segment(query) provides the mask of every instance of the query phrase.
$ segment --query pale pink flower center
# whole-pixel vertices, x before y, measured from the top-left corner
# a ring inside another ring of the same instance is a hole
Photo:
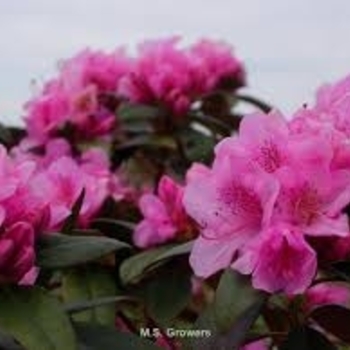
[[[318,193],[316,189],[311,187],[311,186],[307,184],[302,187],[291,192],[291,196],[290,198],[291,204],[295,219],[299,222],[308,225],[310,225],[319,214],[321,205],[321,201]]]
[[[256,220],[260,220],[262,215],[262,209],[260,201],[256,194],[251,190],[237,183],[233,183],[232,185],[226,188],[222,189],[221,194],[221,199],[230,209],[233,215],[242,215],[252,217],[256,219]]]
[[[266,172],[271,173],[273,172],[281,166],[282,162],[282,158],[279,150],[276,144],[274,143],[270,140],[265,140],[265,142],[260,146],[258,154],[256,158],[256,160],[259,164]]]

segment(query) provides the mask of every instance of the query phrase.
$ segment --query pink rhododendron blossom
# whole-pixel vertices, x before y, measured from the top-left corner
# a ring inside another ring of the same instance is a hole
[[[77,164],[70,157],[61,157],[48,166],[48,168],[44,171],[39,173],[32,181],[32,185],[37,191],[37,195],[42,197],[42,200],[47,200],[50,207],[50,228],[57,229],[69,215],[74,204],[83,190],[83,182],[81,176],[82,174]],[[78,177],[80,180],[76,181]]]
[[[242,63],[233,55],[231,46],[223,42],[208,40],[209,39],[204,39],[194,44],[189,49],[189,56],[193,65],[198,69],[198,74],[201,74],[203,87],[207,91],[217,88],[222,88],[235,89],[244,85],[245,83],[245,74]]]
[[[199,180],[202,176],[205,179],[210,173],[210,169],[204,165],[199,163],[193,163],[186,173],[186,183]]]
[[[33,187],[38,191],[37,195],[48,202],[50,209],[50,229],[57,229],[62,222],[68,217],[75,202],[84,190],[84,198],[79,217],[80,224],[86,226],[91,219],[96,214],[107,197],[111,196],[119,200],[123,198],[124,194],[122,184],[119,189],[115,185],[114,175],[112,175],[106,167],[102,167],[101,163],[96,164],[83,159],[80,164],[72,158],[64,156],[54,161],[44,170],[38,173],[32,182]],[[111,183],[113,180],[113,192],[111,192]]]
[[[69,108],[66,97],[61,91],[55,91],[38,97],[28,102],[25,106],[27,113],[26,118],[27,130],[30,136],[35,139],[44,140],[55,132],[58,128],[62,127],[68,118]]]
[[[180,349],[180,344],[177,343],[179,342],[175,340],[170,338],[167,338],[163,335],[159,336],[161,337],[157,337],[157,339],[155,343],[157,346],[163,349],[168,350]]]
[[[232,82],[231,86],[235,88],[244,85],[244,75],[242,65],[233,55],[230,48],[222,44],[204,40],[186,49],[178,48],[179,38],[170,38],[170,39],[146,42],[139,46],[139,57],[131,74],[124,77],[120,86],[120,92],[131,100],[137,102],[165,106],[177,115],[181,115],[187,112],[192,102],[196,99],[216,88],[228,81]]]
[[[348,76],[333,84],[328,84],[323,86],[318,90],[316,98],[316,103],[314,107],[314,112],[319,115],[321,119],[330,121],[335,129],[345,133],[348,137],[350,134],[349,120],[350,102],[350,76]]]
[[[290,127],[285,117],[277,111],[273,111],[268,114],[261,113],[257,113],[245,116],[240,125],[239,133],[237,136],[229,137],[221,141],[215,148],[215,155],[214,168],[216,163],[220,162],[221,157],[230,157],[232,162],[235,162],[237,158],[246,162],[249,169],[259,172],[263,171],[272,174],[284,167],[288,166],[295,168],[303,167],[311,170],[317,166],[330,167],[334,154],[334,150],[330,142],[330,137],[325,134],[308,134],[307,136],[295,134],[290,131]],[[323,148],[319,147],[320,143],[323,143]]]
[[[270,221],[273,207],[279,190],[278,183],[269,175],[263,175],[257,178],[246,172],[245,168],[240,168],[238,163],[231,167],[230,158],[225,158],[206,176],[202,176],[196,181],[190,181],[186,187],[184,199],[185,208],[189,215],[195,219],[202,229],[202,234],[195,242],[190,258],[190,262],[197,276],[202,277],[207,277],[219,270],[229,266],[232,261],[241,249],[257,236]]]
[[[176,113],[180,114],[185,112],[189,108],[191,101],[191,96],[198,93],[200,87],[196,85],[196,81],[193,76],[191,64],[186,55],[182,50],[176,47],[178,40],[177,38],[142,43],[139,48],[139,58],[136,63],[134,70],[130,75],[125,77],[122,82],[120,88],[120,92],[131,100],[137,102],[151,104],[162,104],[168,107]]]
[[[323,86],[318,90],[314,106],[310,107],[306,106],[296,113],[291,124],[294,130],[300,132],[314,130],[314,131],[323,130],[332,130],[347,137],[350,136],[349,116],[350,106],[350,75],[333,84],[327,84]]]
[[[329,304],[335,305],[346,306],[350,301],[350,290],[345,284],[335,283],[330,283],[328,282],[315,285],[308,289],[305,294],[305,308],[309,311],[317,307]]]
[[[56,135],[68,123],[75,127],[80,136],[89,137],[103,135],[110,131],[115,123],[114,113],[100,103],[103,96],[115,93],[121,78],[128,73],[132,65],[131,61],[121,49],[109,54],[99,51],[85,50],[68,60],[61,62],[59,69],[59,75],[44,85],[42,92],[25,105],[26,111],[25,119],[29,136],[33,139],[42,142]]]
[[[344,191],[349,192],[348,188],[348,176],[344,177],[336,172],[322,171],[322,168],[315,167],[312,172],[299,167],[298,169],[286,167],[279,172],[278,174],[281,185],[281,190],[277,201],[274,218],[275,221],[281,221],[290,223],[299,228],[305,234],[315,236],[319,236],[330,235],[343,237],[348,235],[349,229],[348,223],[346,215],[341,213],[342,208],[347,204],[349,193],[345,196]]]
[[[267,350],[268,348],[268,347],[265,340],[258,340],[260,341],[255,341],[248,344],[242,347],[241,350]]]
[[[139,247],[144,248],[166,242],[174,238],[179,234],[188,234],[192,229],[192,223],[184,210],[182,202],[183,196],[183,188],[177,184],[168,176],[163,176],[158,185],[157,194],[152,194],[148,193],[143,195],[139,201],[139,206],[144,218],[137,226],[134,233],[134,242]]]
[[[0,240],[0,283],[16,283],[30,285],[34,283],[36,276],[35,260],[34,241],[34,232],[32,227],[28,224],[24,222],[17,222],[17,223],[5,229],[5,231],[1,233]]]
[[[30,285],[34,283],[37,275],[37,269],[35,266],[35,255],[34,244],[36,235],[41,233],[42,228],[46,226],[49,219],[48,214],[48,207],[46,201],[42,201],[32,187],[32,181],[35,176],[37,169],[36,163],[32,160],[24,158],[20,160],[13,159],[7,152],[3,146],[0,146],[0,177],[2,185],[0,191],[0,224],[1,228],[0,241],[0,283],[13,283],[26,285]]]
[[[31,160],[24,159],[17,161],[9,156],[4,148],[0,146],[0,178],[2,183],[2,187],[0,191],[0,212],[3,217],[2,223],[6,226],[14,225],[18,222],[26,222],[33,226],[34,230],[37,231],[48,221],[47,212],[48,208],[46,202],[42,201],[36,194],[31,185],[37,169],[35,162]]]
[[[112,173],[109,169],[109,161],[103,149],[92,148],[79,155],[73,156],[69,143],[62,139],[52,139],[44,146],[40,146],[40,154],[32,153],[33,143],[27,140],[13,150],[14,161],[18,163],[28,163],[35,164],[36,168],[28,184],[37,202],[31,197],[27,200],[32,200],[31,208],[38,213],[43,211],[37,209],[40,205],[50,212],[46,230],[58,229],[65,219],[70,215],[72,207],[84,189],[84,198],[79,218],[80,225],[86,226],[97,213],[106,199],[110,197],[118,201],[126,197],[128,190],[117,174]],[[18,192],[14,198],[15,208],[22,208],[17,204],[16,199],[21,198],[21,203],[26,203],[25,191],[22,197]],[[18,212],[23,216],[22,209]]]
[[[60,67],[63,83],[67,85],[67,89],[71,92],[80,91],[82,87],[94,86],[103,91],[112,91],[116,89],[119,79],[125,75],[131,67],[131,60],[126,55],[123,49],[117,49],[113,52],[107,53],[87,49],[82,51],[70,59],[61,62]]]
[[[187,212],[201,226],[201,235],[195,242],[190,261],[196,275],[206,277],[230,265],[242,273],[252,274],[254,287],[270,292],[284,291],[289,294],[301,293],[311,284],[317,268],[316,252],[304,236],[313,237],[332,236],[349,237],[349,224],[346,216],[342,211],[350,200],[350,174],[344,163],[335,163],[336,152],[327,133],[310,134],[306,139],[290,130],[287,120],[276,111],[267,115],[256,114],[243,118],[238,135],[225,139],[216,146],[215,159],[210,169],[196,165],[190,170],[187,176],[189,180],[185,189],[184,204]],[[299,261],[303,261],[303,269],[297,268]]]
[[[306,287],[310,285],[316,273],[317,265],[316,253],[305,240],[301,232],[291,228],[280,226],[272,227],[264,232],[255,249],[249,247],[245,253],[234,262],[233,267],[243,273],[252,272],[252,281],[255,288],[264,290],[271,293],[276,292],[283,291],[288,294],[295,294],[302,293]],[[246,270],[250,267],[252,271]],[[253,249],[252,253],[249,249]]]

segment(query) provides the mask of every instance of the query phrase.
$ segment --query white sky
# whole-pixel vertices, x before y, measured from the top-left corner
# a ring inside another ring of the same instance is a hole
[[[38,0],[0,0],[0,118],[3,122],[18,123],[21,115],[21,106],[31,95],[31,80],[48,77],[60,58],[68,57],[86,46],[109,49],[125,44],[133,47],[139,40],[181,34],[188,42],[203,36],[225,40],[234,45],[237,53],[246,62],[250,91],[272,102],[285,112],[290,112],[305,102],[312,100],[313,92],[321,83],[334,80],[350,72],[350,0],[215,0]]]

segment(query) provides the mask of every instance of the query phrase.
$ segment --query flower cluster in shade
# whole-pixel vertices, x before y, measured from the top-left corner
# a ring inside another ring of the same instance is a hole
[[[60,63],[58,76],[47,82],[37,96],[33,97],[25,106],[25,120],[30,138],[45,143],[49,138],[56,137],[69,128],[74,130],[80,139],[107,135],[118,126],[118,119],[115,115],[119,100],[165,107],[169,112],[179,115],[186,113],[193,101],[215,89],[228,89],[233,90],[245,84],[245,76],[242,64],[233,54],[230,46],[220,42],[204,40],[186,48],[179,48],[179,38],[156,40],[141,44],[136,57],[127,55],[123,49],[118,49],[111,53],[89,50],[84,50],[71,58]]]
[[[345,126],[350,122],[350,80],[348,78],[334,85],[320,89],[315,108],[304,108],[289,120],[276,111],[265,114],[248,115],[242,121],[238,134],[223,140],[215,147],[215,158],[210,169],[194,163],[184,195],[184,205],[188,214],[196,221],[200,228],[200,235],[196,240],[190,258],[191,266],[198,277],[207,278],[222,269],[229,267],[243,274],[251,275],[254,288],[270,292],[283,292],[290,295],[302,293],[310,286],[317,274],[319,262],[323,258],[326,242],[333,242],[327,247],[332,250],[332,259],[338,259],[349,253],[350,232],[348,218],[344,211],[350,200],[350,162],[349,133]]]
[[[131,73],[120,83],[121,94],[137,102],[147,104],[163,105],[176,115],[181,116],[187,112],[192,102],[215,89],[227,89],[234,90],[245,84],[245,74],[241,62],[233,55],[231,47],[221,42],[215,42],[207,40],[203,40],[183,49],[179,47],[179,38],[171,38],[166,40],[145,42],[139,46],[139,56]]]
[[[84,196],[78,220],[81,227],[87,226],[100,209],[104,201],[110,196],[119,201],[126,195],[127,191],[118,177],[109,171],[109,165],[105,155],[101,150],[90,149],[78,157],[74,157],[67,142],[59,139],[50,141],[43,147],[41,155],[30,152],[30,146],[26,141],[14,148],[9,155],[4,147],[0,146],[0,175],[1,179],[0,200],[0,223],[1,227],[0,242],[0,283],[34,284],[37,273],[35,265],[35,241],[38,236],[59,230],[71,213],[74,205],[84,191]]]
[[[194,224],[185,211],[182,203],[184,191],[183,187],[178,184],[168,176],[164,176],[160,179],[156,193],[146,193],[141,196],[139,200],[139,207],[144,219],[136,226],[133,238],[135,245],[141,248],[147,248],[180,238],[188,238],[194,235],[196,231]]]
[[[105,135],[112,129],[116,122],[114,114],[105,102],[115,91],[120,79],[131,70],[131,62],[122,49],[118,49],[111,53],[86,49],[71,58],[60,63],[58,76],[52,79],[45,84],[41,92],[25,105],[25,120],[29,137],[37,141],[46,142],[50,137],[55,137],[66,128],[73,128],[78,137],[84,137],[88,138],[94,136]]]

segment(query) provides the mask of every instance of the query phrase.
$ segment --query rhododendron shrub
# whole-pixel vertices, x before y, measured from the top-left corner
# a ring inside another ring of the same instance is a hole
[[[86,49],[58,63],[56,75],[38,84],[36,93],[23,107],[24,128],[0,125],[0,349],[54,350],[179,349],[297,350],[348,349],[350,345],[350,226],[350,128],[350,77],[320,88],[314,104],[306,104],[288,117],[263,101],[242,92],[247,80],[245,68],[230,46],[223,42],[204,39],[185,45],[176,37],[142,42],[134,52],[121,48],[108,52]]]

